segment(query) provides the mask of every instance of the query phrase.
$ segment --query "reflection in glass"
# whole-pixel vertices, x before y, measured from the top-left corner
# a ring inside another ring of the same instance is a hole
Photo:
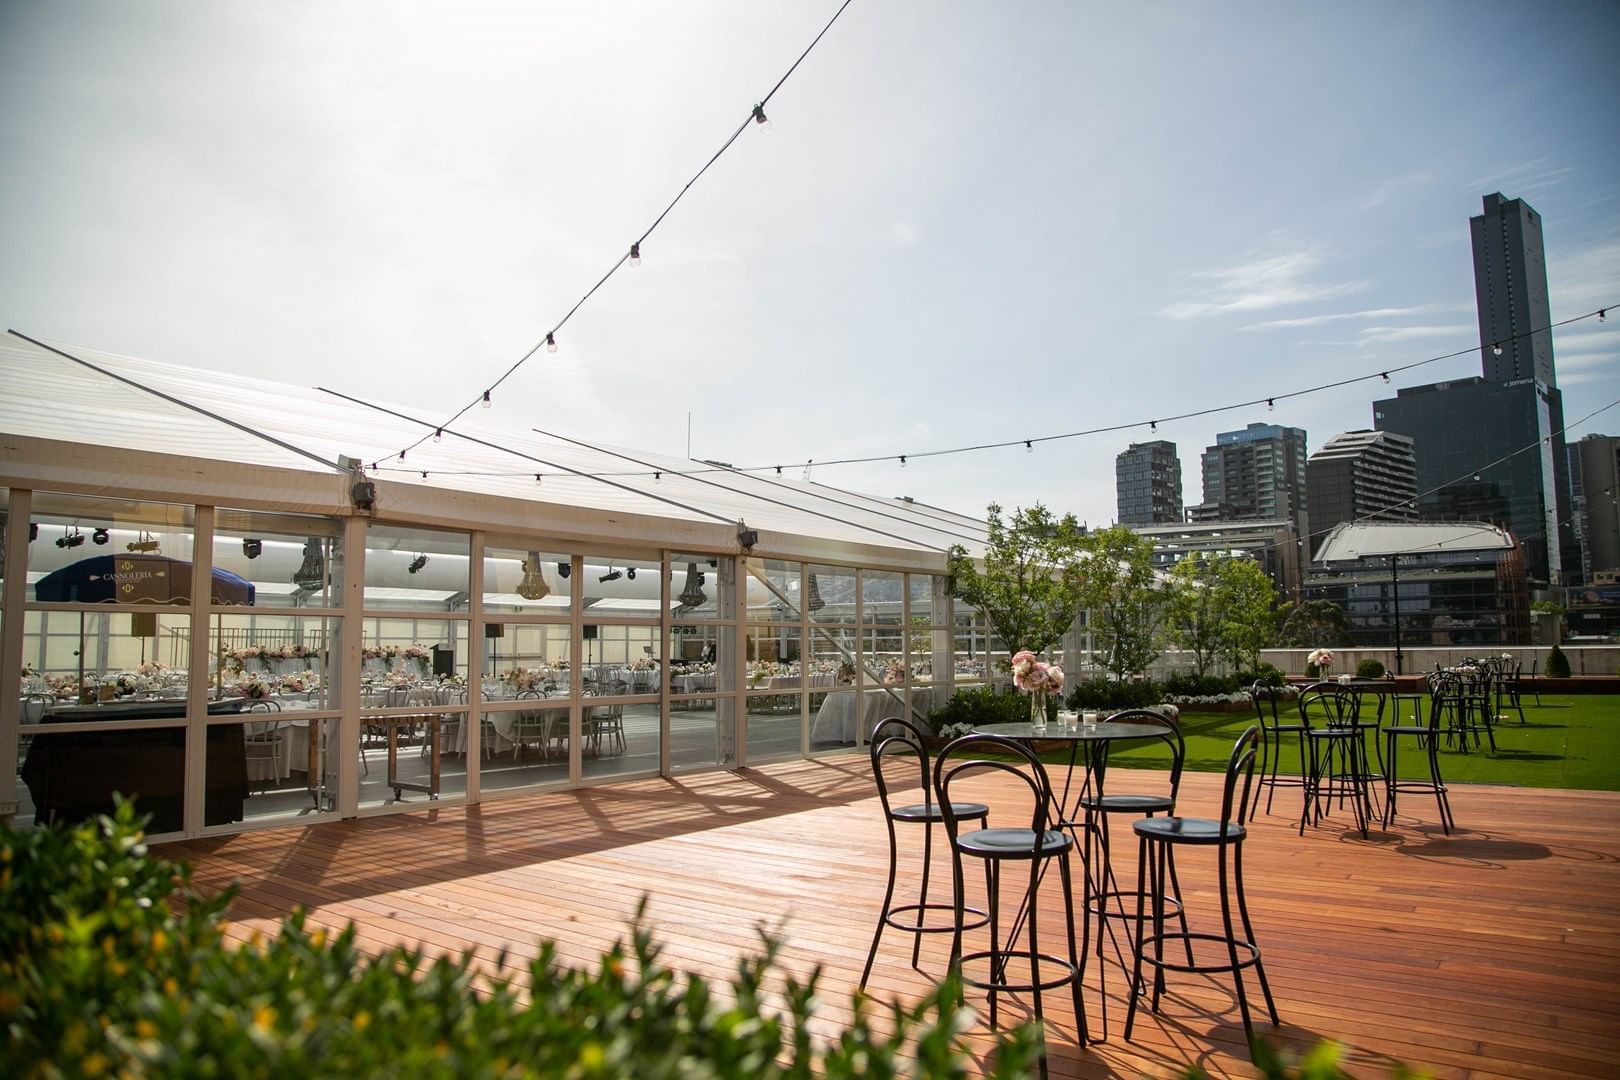
[[[368,609],[425,609],[449,610],[458,600],[464,600],[470,584],[469,538],[466,533],[370,524],[366,534],[365,605]]]
[[[492,546],[485,547],[484,568],[484,603],[486,611],[566,616],[571,610],[573,583],[571,572],[566,575],[561,571],[570,567],[570,556],[559,552]]]
[[[802,723],[800,710],[803,696],[797,694],[775,695],[752,695],[748,696],[746,733],[749,759],[750,764],[796,757],[800,754]]]
[[[748,559],[745,566],[748,582],[748,602],[747,619],[752,622],[784,622],[797,624],[800,620],[800,564],[796,561]]]
[[[155,610],[94,612],[29,610],[24,619],[23,692],[47,696],[55,704],[99,704],[158,699],[185,700],[190,643],[190,616]]]
[[[902,620],[904,588],[903,575],[899,573],[870,570],[862,570],[860,574],[862,602],[861,618],[864,624],[889,624],[898,625]]]
[[[815,623],[851,623],[855,622],[856,575],[854,570],[824,566],[810,566],[805,607]]]
[[[252,583],[257,607],[331,607],[342,587],[341,544],[342,522],[336,519],[233,509],[216,510],[213,566]]]
[[[707,620],[724,617],[722,613],[729,610],[731,582],[730,557],[724,560],[727,565],[722,573],[721,558],[704,554],[677,553],[670,556],[669,594],[672,599],[675,617],[682,619]]]

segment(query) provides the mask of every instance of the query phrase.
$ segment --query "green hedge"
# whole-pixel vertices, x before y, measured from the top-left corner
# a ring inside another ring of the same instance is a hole
[[[1386,672],[1385,666],[1379,660],[1372,658],[1365,658],[1358,663],[1355,670],[1356,677],[1363,679],[1374,679],[1383,678]]]
[[[775,967],[778,943],[763,934],[761,951],[741,960],[731,984],[722,987],[666,968],[638,913],[629,938],[605,952],[593,971],[564,967],[549,941],[529,965],[475,970],[471,953],[428,960],[417,950],[394,948],[372,957],[356,949],[353,925],[336,935],[306,928],[301,913],[286,920],[276,936],[232,948],[221,930],[234,889],[206,898],[191,890],[189,870],[149,855],[127,805],[115,817],[73,827],[20,831],[0,826],[0,1010],[6,1075],[45,1078],[72,1076],[310,1077],[754,1077],[962,1076],[971,1064],[957,1040],[972,1015],[957,1008],[958,986],[949,979],[915,1008],[889,1005],[883,1032],[872,1029],[864,997],[855,997],[853,1023],[824,1046],[808,1036],[820,971],[801,981]],[[990,1075],[1023,1076],[1033,1067],[1039,1036],[1031,1026],[1001,1032]]]
[[[1015,690],[998,693],[988,685],[969,688],[957,692],[942,706],[930,711],[929,720],[935,735],[964,724],[971,728],[994,723],[1025,723],[1029,721],[1031,708],[1029,696]]]

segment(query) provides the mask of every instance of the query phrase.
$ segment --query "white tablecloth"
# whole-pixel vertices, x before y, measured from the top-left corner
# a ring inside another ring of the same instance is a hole
[[[861,739],[869,739],[872,731],[880,721],[890,716],[904,716],[906,711],[904,691],[869,690],[861,692],[858,707],[856,691],[846,690],[828,694],[823,700],[812,723],[811,743],[822,742],[856,743],[858,730]]]

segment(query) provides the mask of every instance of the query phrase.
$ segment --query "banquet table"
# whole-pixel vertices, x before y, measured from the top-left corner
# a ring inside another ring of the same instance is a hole
[[[812,722],[811,742],[853,744],[862,739],[869,739],[875,726],[889,715],[904,715],[907,707],[903,690],[874,689],[858,692],[852,689],[829,692],[822,701]]]

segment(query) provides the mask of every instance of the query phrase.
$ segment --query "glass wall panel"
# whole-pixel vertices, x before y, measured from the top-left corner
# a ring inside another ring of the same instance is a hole
[[[954,678],[957,684],[977,684],[986,682],[989,676],[988,659],[990,646],[987,622],[982,613],[964,602],[958,601],[954,604],[953,651]]]
[[[484,560],[484,585],[483,602],[486,613],[514,613],[559,616],[565,617],[571,613],[573,584],[569,555],[551,551],[525,550],[486,545]]]
[[[862,629],[863,682],[869,685],[904,685],[910,680],[903,652],[907,635],[903,627],[898,624]]]
[[[677,553],[670,556],[670,576],[668,591],[675,617],[684,620],[711,620],[719,618],[731,608],[730,580],[723,582],[717,572],[719,561],[715,556]]]
[[[186,604],[190,601],[190,565],[194,540],[192,506],[35,492],[31,520],[39,535],[28,545],[29,599],[44,602],[97,603],[144,606]],[[251,603],[246,583],[215,578],[214,589],[218,602]]]
[[[753,623],[770,622],[796,624],[801,620],[801,581],[800,564],[795,561],[748,559],[746,563],[748,608],[746,618]]]
[[[185,732],[184,726],[137,727],[92,731],[61,731],[58,724],[108,719],[87,714],[96,707],[68,703],[51,706],[43,724],[28,726],[26,720],[40,712],[25,705],[25,722],[19,743],[18,826],[81,822],[115,811],[114,794],[133,799],[137,815],[151,815],[145,829],[150,834],[178,833],[183,827]],[[219,764],[208,792],[205,814],[208,824],[223,825],[242,819],[246,793],[241,740],[209,735],[208,760]],[[183,719],[184,703],[168,708],[145,707],[149,720],[163,715]],[[128,712],[141,707],[128,702],[102,707]]]
[[[567,697],[570,691],[572,660],[570,626],[563,624],[485,622],[484,627],[483,700],[488,701],[509,700],[526,691],[542,691],[546,697]]]
[[[899,686],[870,688],[864,690],[842,689],[821,695],[811,694],[812,707],[810,741],[813,750],[857,745],[866,740],[877,723],[888,716],[906,716],[908,705],[905,688]]]
[[[480,785],[484,792],[545,784],[564,784],[568,779],[572,703],[565,687],[552,695],[543,690],[517,691],[517,697],[488,706],[477,739],[468,728],[464,737],[460,728],[446,736],[447,754],[460,755],[464,762],[468,754],[479,754]]]
[[[813,622],[826,624],[853,623],[855,619],[856,574],[852,569],[823,566],[809,566],[804,606]]]
[[[661,562],[599,554],[586,554],[583,575],[576,588],[587,622],[641,619],[658,620],[662,614],[661,583]]]
[[[191,616],[159,611],[110,611],[28,610],[25,616],[22,663],[26,683],[59,704],[111,705],[146,700],[185,701]],[[128,710],[108,710],[90,719],[125,720]]]
[[[464,610],[470,584],[469,537],[464,533],[373,524],[367,528],[364,606],[369,610]]]
[[[856,672],[856,637],[853,629],[830,629],[814,628],[811,632],[811,651],[810,660],[816,674],[831,675],[833,686],[854,685]]]
[[[583,675],[587,693],[641,696],[655,696],[660,693],[663,663],[660,647],[662,636],[659,626],[644,624],[586,623],[582,630],[585,657]]]
[[[795,757],[801,753],[801,695],[771,695],[749,694],[747,702],[748,707],[746,730],[750,764]]]
[[[862,602],[861,619],[866,625],[899,625],[902,621],[904,590],[904,577],[901,573],[862,570],[860,574]]]
[[[252,699],[269,699],[286,704],[297,702],[300,708],[326,709],[339,707],[330,674],[342,655],[339,635],[342,619],[288,614],[227,614],[222,611],[210,616],[210,655],[214,660],[207,674],[213,698],[236,696]]]
[[[395,616],[368,616],[362,620],[362,685],[367,688],[388,685],[419,685],[449,683],[465,687],[470,655],[468,641],[469,625],[466,620],[420,617],[403,613]]]
[[[337,717],[314,717],[293,706],[277,710],[268,703],[254,703],[242,712],[243,720],[209,726],[209,740],[242,744],[244,796],[240,820],[253,821],[317,817],[336,813],[336,769],[329,750],[338,733]],[[206,782],[211,789],[237,775],[236,763],[210,754],[205,764]]]
[[[454,797],[465,794],[467,761],[473,734],[467,730],[466,687],[396,677],[363,686],[360,748],[360,806],[371,806]]]
[[[216,511],[213,562],[215,568],[252,583],[256,607],[338,607],[342,584],[341,538],[343,525],[340,519],[221,508]]]

